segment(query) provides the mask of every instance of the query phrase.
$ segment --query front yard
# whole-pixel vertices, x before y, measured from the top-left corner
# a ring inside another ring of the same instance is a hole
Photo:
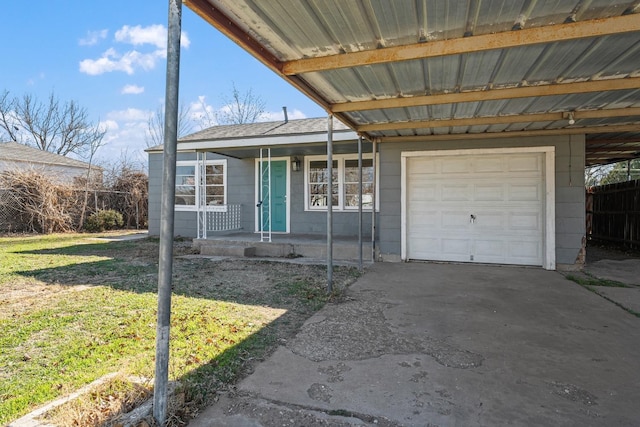
[[[154,374],[158,240],[152,238],[113,242],[85,234],[0,237],[0,424],[4,425],[44,403],[73,391],[110,372],[152,379]],[[214,260],[190,255],[190,242],[176,241],[175,246],[171,333],[170,378],[180,381],[185,403],[177,411],[175,419],[188,418],[252,369],[253,364],[267,356],[281,342],[294,334],[302,323],[329,299],[324,292],[326,267],[253,260]],[[359,275],[355,268],[337,267],[334,273],[336,288],[343,289]],[[94,425],[99,417],[91,415],[74,425]],[[70,410],[63,418],[72,417]]]

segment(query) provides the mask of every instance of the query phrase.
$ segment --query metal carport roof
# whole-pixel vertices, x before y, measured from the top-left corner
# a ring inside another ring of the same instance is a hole
[[[640,1],[620,0],[394,0],[264,0],[185,0],[186,5],[265,64],[365,138],[376,142],[414,141],[555,134],[587,134],[587,165],[603,164],[640,156]]]

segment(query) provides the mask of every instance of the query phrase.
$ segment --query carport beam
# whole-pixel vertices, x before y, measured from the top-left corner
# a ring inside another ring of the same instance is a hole
[[[153,405],[153,416],[159,425],[164,425],[166,418],[167,406],[169,351],[172,276],[175,190],[177,150],[177,134],[180,52],[182,0],[169,0],[165,107],[164,140],[164,154],[161,209],[158,285],[158,307],[156,337],[156,355],[155,378]]]

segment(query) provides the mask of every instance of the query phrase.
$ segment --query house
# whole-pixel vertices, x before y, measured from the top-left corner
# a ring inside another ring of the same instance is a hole
[[[42,172],[47,174],[53,179],[62,183],[72,184],[75,178],[86,178],[87,173],[90,166],[88,163],[46,151],[27,146],[16,142],[0,143],[0,173],[4,171],[21,170],[33,170]],[[92,175],[95,179],[102,180],[102,168],[91,164]]]
[[[205,237],[205,233],[232,231],[258,232],[268,230],[274,233],[299,234],[325,234],[327,225],[326,214],[327,198],[325,193],[327,124],[327,118],[318,118],[211,127],[180,139],[178,146],[176,197],[174,227],[176,236]],[[357,190],[358,136],[345,125],[335,122],[333,140],[335,145],[334,164],[337,168],[337,193],[334,209],[334,233],[343,236],[357,236],[358,216]],[[163,162],[162,146],[149,148],[149,234],[159,235],[161,182]],[[365,225],[369,230],[371,226],[372,181],[373,172],[371,143],[363,144],[363,169],[367,180],[364,184],[364,211],[370,213],[365,219]],[[198,228],[198,214],[206,212],[219,213],[222,220],[230,215],[229,209],[234,209],[235,224],[218,223],[218,229],[210,220],[209,227]],[[198,191],[196,183],[203,182],[203,191]],[[269,198],[271,202],[271,215],[269,215]]]
[[[361,200],[375,206],[375,237],[378,260],[428,260],[533,265],[551,269],[580,266],[585,255],[585,209],[584,168],[640,156],[640,11],[637,2],[622,0],[547,2],[479,2],[473,1],[439,2],[344,2],[336,0],[297,6],[286,0],[255,2],[250,0],[188,1],[187,6],[281,77],[324,107],[331,116],[351,129],[351,143],[334,145],[340,153],[334,163],[336,182],[336,233],[353,233],[351,175],[356,134],[366,140],[370,171]],[[225,197],[202,185],[200,192],[226,204],[246,190],[259,205],[257,158],[268,148],[283,165],[280,173],[288,175],[287,203],[271,210],[288,209],[287,223],[279,226],[282,233],[324,233],[320,218],[326,209],[326,154],[311,148],[322,141],[320,132],[310,141],[305,132],[284,142],[282,137],[217,138],[214,134],[191,136],[179,142],[180,155],[209,158],[209,151],[226,164]],[[242,212],[243,229],[260,231],[258,215]],[[178,186],[198,178],[178,162]],[[186,221],[201,222],[178,215],[175,230],[186,230]],[[323,137],[327,141],[350,131],[336,129]],[[250,171],[249,175],[233,176],[237,164]],[[158,173],[153,151],[149,165]],[[290,171],[299,159],[301,173]]]

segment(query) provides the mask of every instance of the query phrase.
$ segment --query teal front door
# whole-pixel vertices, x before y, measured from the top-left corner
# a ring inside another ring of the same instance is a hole
[[[269,220],[271,223],[271,231],[276,232],[287,232],[287,160],[279,160],[277,161],[271,161],[271,170],[269,175],[267,167],[268,162],[262,162],[260,170],[260,179],[262,202],[259,213],[259,231],[269,231]],[[271,216],[269,219],[269,211],[271,208]]]

